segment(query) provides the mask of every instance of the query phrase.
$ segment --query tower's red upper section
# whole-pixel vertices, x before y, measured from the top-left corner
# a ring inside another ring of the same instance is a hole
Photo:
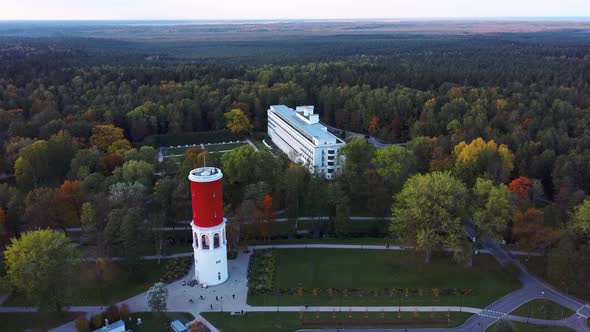
[[[188,177],[190,181],[192,204],[193,222],[196,226],[203,227],[211,227],[219,225],[223,222],[223,207],[222,184],[222,179],[223,175],[220,169],[212,167],[204,167],[195,169],[190,172]]]

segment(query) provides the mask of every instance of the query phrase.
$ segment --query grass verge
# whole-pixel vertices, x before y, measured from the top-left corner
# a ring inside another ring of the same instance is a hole
[[[511,314],[526,317],[553,320],[559,320],[571,316],[576,312],[568,308],[562,306],[552,301],[545,299],[535,299],[524,304],[512,312]]]
[[[2,322],[0,330],[7,332],[35,331],[46,331],[66,323],[73,320],[81,314],[76,312],[67,312],[62,315],[54,313],[48,313],[33,312],[29,313],[0,313],[0,322]]]
[[[560,326],[546,326],[530,324],[518,322],[511,322],[513,327],[513,331],[522,332],[574,332],[575,330],[566,327]],[[486,329],[486,332],[496,332],[496,323]]]

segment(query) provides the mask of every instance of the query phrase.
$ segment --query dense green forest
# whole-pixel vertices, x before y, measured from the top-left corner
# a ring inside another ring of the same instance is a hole
[[[408,144],[376,150],[358,138],[346,146],[344,174],[331,183],[309,174],[284,158],[242,147],[220,157],[208,156],[209,163],[224,167],[228,213],[244,220],[253,217],[263,220],[271,197],[272,211],[285,210],[288,217],[329,215],[336,220],[336,233],[347,233],[346,220],[349,214],[390,215],[393,198],[411,175],[433,171],[453,171],[469,189],[510,183],[513,179],[531,181],[518,220],[536,217],[535,209],[545,214],[544,223],[553,230],[566,229],[572,211],[590,192],[590,41],[575,32],[454,36],[407,35],[349,35],[235,42],[146,43],[75,38],[0,38],[0,112],[1,168],[6,180],[0,187],[0,205],[5,239],[30,228],[82,226],[86,242],[97,244],[100,255],[134,254],[139,238],[160,236],[136,231],[148,221],[152,227],[187,218],[190,212],[186,172],[201,163],[207,152],[192,149],[181,164],[157,162],[156,147],[143,146],[157,135],[181,135],[185,133],[224,130],[226,111],[239,108],[250,118],[255,132],[266,132],[266,111],[271,104],[315,105],[323,122],[346,130],[374,135],[385,142]],[[559,241],[548,235],[534,249],[552,247]],[[234,228],[234,245],[241,239],[240,230]],[[264,225],[255,237],[269,237]],[[493,181],[493,185],[477,181],[481,175]],[[488,148],[475,159],[477,146]],[[514,240],[508,229],[503,237]],[[472,158],[475,164],[461,164]]]

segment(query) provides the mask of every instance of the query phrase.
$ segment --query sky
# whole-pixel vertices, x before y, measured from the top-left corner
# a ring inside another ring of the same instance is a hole
[[[367,18],[460,18],[537,17],[590,16],[590,0],[0,0],[0,20],[106,20],[203,19],[211,20],[250,19],[342,19]]]

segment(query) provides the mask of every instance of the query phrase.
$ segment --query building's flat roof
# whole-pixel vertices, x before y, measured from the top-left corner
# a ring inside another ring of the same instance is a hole
[[[176,320],[171,322],[171,327],[176,331],[187,331],[187,329],[183,323],[178,320]]]
[[[324,130],[325,126],[319,123],[309,124],[306,123],[297,117],[295,110],[291,108],[284,105],[271,105],[271,108],[279,113],[290,121],[292,125],[294,125],[301,129],[308,134],[313,137],[320,141],[320,145],[323,144],[322,140],[335,140],[337,144],[342,142],[334,135],[330,133],[326,130]]]

